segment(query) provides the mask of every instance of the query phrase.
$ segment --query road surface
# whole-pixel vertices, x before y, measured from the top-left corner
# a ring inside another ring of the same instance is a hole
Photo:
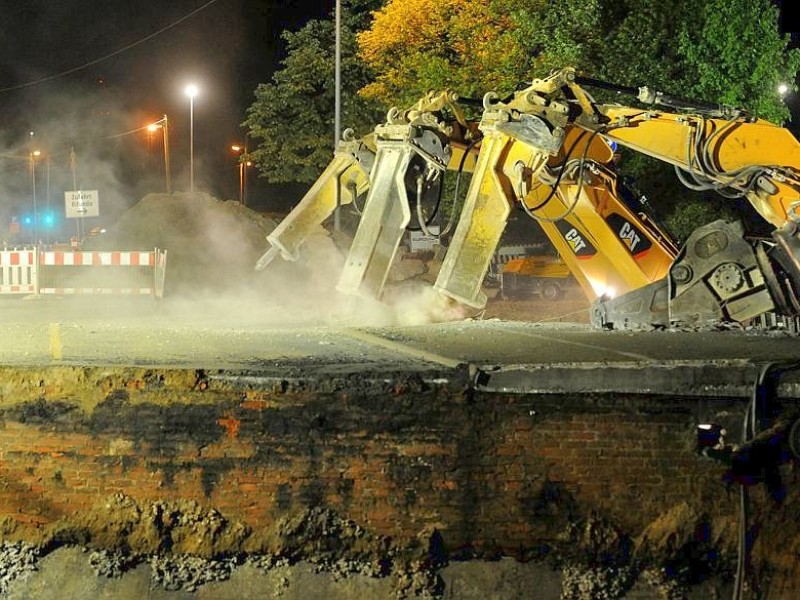
[[[599,332],[584,324],[542,324],[514,321],[468,319],[443,323],[396,326],[361,326],[356,322],[315,325],[307,319],[276,319],[275,311],[238,311],[234,302],[224,314],[215,306],[200,301],[190,304],[139,298],[54,297],[29,299],[3,299],[0,303],[0,365],[7,367],[84,366],[156,367],[246,373],[254,377],[319,378],[366,373],[417,372],[427,376],[472,365],[472,372],[483,372],[482,383],[488,390],[524,392],[618,392],[702,395],[747,395],[763,364],[800,362],[800,339],[784,332],[709,331]],[[795,395],[792,376],[785,379]]]

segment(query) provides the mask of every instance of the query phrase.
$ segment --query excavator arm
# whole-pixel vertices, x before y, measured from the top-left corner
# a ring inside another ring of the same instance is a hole
[[[594,324],[614,329],[746,320],[765,312],[800,314],[800,146],[790,132],[767,122],[753,119],[731,108],[690,103],[648,90],[610,86],[612,90],[632,93],[644,104],[667,106],[673,112],[596,103],[581,84],[604,87],[609,84],[577,77],[573,69],[563,69],[499,102],[493,94],[486,94],[478,133],[465,119],[452,92],[427,95],[407,111],[392,110],[370,138],[343,141],[328,169],[296,208],[267,239],[272,246],[256,266],[261,269],[278,254],[293,260],[306,237],[340,205],[369,189],[362,217],[337,288],[348,293],[379,299],[402,236],[416,210],[418,223],[424,228],[423,200],[440,185],[445,170],[460,167],[481,135],[479,156],[466,168],[474,173],[455,231],[434,287],[445,296],[478,309],[485,305],[482,283],[512,208],[518,207],[539,223],[593,303],[591,314]],[[746,241],[742,225],[718,221],[697,229],[679,251],[666,234],[621,197],[613,167],[612,142],[672,164],[682,182],[692,189],[745,197],[775,230],[770,240],[757,243]],[[455,125],[442,120],[441,111],[446,108],[457,117]]]
[[[489,194],[517,202],[539,221],[580,280],[589,280],[596,299],[592,311],[593,322],[599,326],[623,328],[707,323],[724,320],[743,321],[770,310],[797,315],[800,284],[798,225],[800,218],[800,146],[790,132],[767,122],[751,119],[730,108],[693,104],[642,88],[634,91],[640,101],[674,108],[676,113],[595,103],[572,69],[563,69],[500,102],[487,94],[481,128],[491,147],[500,145],[506,150],[494,150],[469,197],[436,287],[443,293],[475,307],[484,301],[476,290],[484,257],[495,250],[490,240],[499,239],[501,223],[483,217]],[[753,244],[745,240],[742,225],[718,221],[696,230],[676,257],[672,245],[621,210],[610,175],[604,179],[606,161],[597,147],[608,142],[617,143],[674,165],[681,180],[693,190],[715,190],[725,195],[745,197],[776,230],[769,242]],[[645,238],[656,250],[646,263],[618,252],[618,245]],[[614,280],[615,285],[598,285],[598,276]],[[469,272],[472,294],[462,284]],[[481,248],[480,266],[473,258]],[[616,86],[614,91],[632,91]]]
[[[513,206],[518,206],[540,225],[589,298],[593,300],[609,295],[624,294],[645,288],[665,277],[678,251],[668,236],[642,214],[626,204],[619,193],[616,176],[612,168],[614,154],[604,137],[592,136],[570,124],[553,132],[541,120],[520,112],[488,96],[480,127],[483,137],[481,149],[457,227],[434,287],[444,295],[475,308],[483,307],[486,300],[480,286]],[[651,296],[645,299],[648,312],[658,311],[661,321],[667,321],[666,297],[653,290]]]
[[[369,174],[375,159],[374,143],[369,137],[362,140],[354,140],[348,132],[338,146],[330,163],[300,202],[290,213],[267,237],[270,247],[259,259],[255,266],[256,270],[264,270],[279,254],[284,260],[293,261],[298,260],[302,245],[326,219],[330,217],[338,206],[352,203],[369,188]]]
[[[340,205],[351,203],[363,193],[367,194],[359,225],[336,288],[345,293],[378,299],[382,296],[388,274],[401,240],[414,212],[421,227],[426,227],[422,206],[427,197],[438,192],[445,170],[455,164],[470,171],[475,160],[466,155],[474,125],[467,121],[452,91],[427,94],[406,111],[389,110],[386,122],[378,126],[371,135],[359,141],[347,136],[339,145],[332,161],[302,200],[267,238],[271,246],[255,265],[257,270],[265,269],[278,254],[287,260],[297,260],[302,244]],[[444,121],[439,113],[445,108],[455,117],[455,121]]]

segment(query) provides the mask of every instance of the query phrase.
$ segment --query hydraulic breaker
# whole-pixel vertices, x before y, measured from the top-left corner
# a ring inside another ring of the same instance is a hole
[[[271,247],[260,257],[255,266],[256,270],[264,270],[279,253],[284,260],[295,261],[300,257],[298,251],[307,238],[329,217],[338,206],[351,203],[366,190],[369,184],[369,174],[375,156],[364,141],[346,139],[340,142],[331,162],[300,202],[274,230],[267,238]]]
[[[421,202],[424,191],[430,188],[435,181],[439,181],[449,161],[450,148],[443,140],[443,135],[434,127],[403,123],[393,123],[390,122],[375,129],[376,156],[367,198],[360,222],[337,287],[340,292],[376,299],[381,298],[391,265],[411,216],[410,201]]]
[[[558,147],[550,133],[539,128],[539,119],[521,122],[510,122],[506,111],[486,111],[483,116],[480,128],[484,135],[479,155],[454,235],[434,286],[439,292],[463,304],[477,308],[485,307],[486,297],[481,288],[492,257],[498,244],[517,194],[525,195],[525,191],[515,189],[522,180],[533,178],[544,166],[547,155],[537,149],[543,144]]]

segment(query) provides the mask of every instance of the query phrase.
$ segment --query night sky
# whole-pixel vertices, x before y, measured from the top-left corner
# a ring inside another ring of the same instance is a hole
[[[111,187],[115,177],[130,196],[159,185],[145,180],[150,175],[159,175],[159,142],[143,132],[107,139],[168,115],[170,127],[174,190],[188,190],[189,100],[183,92],[187,83],[195,82],[201,90],[194,102],[195,171],[196,188],[222,198],[238,197],[238,170],[228,146],[244,139],[240,124],[258,83],[268,82],[283,52],[280,32],[324,15],[330,2],[322,0],[171,0],[165,3],[152,0],[3,0],[3,51],[0,55],[0,153],[6,158],[0,162],[0,204],[14,204],[16,197],[27,197],[26,162],[14,159],[27,156],[34,146],[49,155],[53,188],[58,184],[60,174],[68,169],[69,147],[76,147],[81,188]],[[93,174],[90,164],[99,158],[108,161]],[[130,158],[125,165],[113,163],[115,153]],[[114,198],[114,203],[129,203],[137,198]]]
[[[68,156],[70,147],[77,149],[79,189],[100,189],[107,206],[118,211],[138,200],[144,192],[163,190],[159,141],[142,132],[110,138],[143,126],[167,114],[171,123],[171,158],[174,190],[188,190],[189,102],[183,91],[188,81],[196,82],[201,91],[194,104],[195,168],[196,187],[222,199],[238,197],[238,170],[228,146],[244,139],[240,124],[257,85],[268,81],[282,56],[281,30],[298,28],[310,18],[318,18],[330,11],[334,0],[170,0],[2,0],[3,32],[0,73],[0,229],[8,216],[24,210],[31,194],[27,157],[34,146],[48,156],[53,203],[72,187]],[[800,43],[796,2],[780,2],[783,6],[782,29]]]

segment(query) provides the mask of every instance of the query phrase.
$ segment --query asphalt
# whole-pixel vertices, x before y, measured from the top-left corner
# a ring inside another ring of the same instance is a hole
[[[28,300],[4,298],[0,303],[0,367],[101,366],[207,370],[222,378],[246,377],[255,382],[290,378],[323,379],[329,377],[411,373],[434,379],[448,373],[467,372],[474,385],[490,391],[518,393],[639,393],[696,396],[749,396],[755,384],[769,369],[778,375],[779,391],[782,396],[800,398],[800,377],[793,367],[800,364],[800,338],[783,331],[756,332],[738,330],[625,332],[599,331],[582,324],[546,324],[493,320],[464,320],[433,324],[377,327],[351,322],[312,326],[313,319],[279,319],[233,308],[222,317],[210,311],[187,311],[184,304],[159,303],[149,298],[53,298]]]

